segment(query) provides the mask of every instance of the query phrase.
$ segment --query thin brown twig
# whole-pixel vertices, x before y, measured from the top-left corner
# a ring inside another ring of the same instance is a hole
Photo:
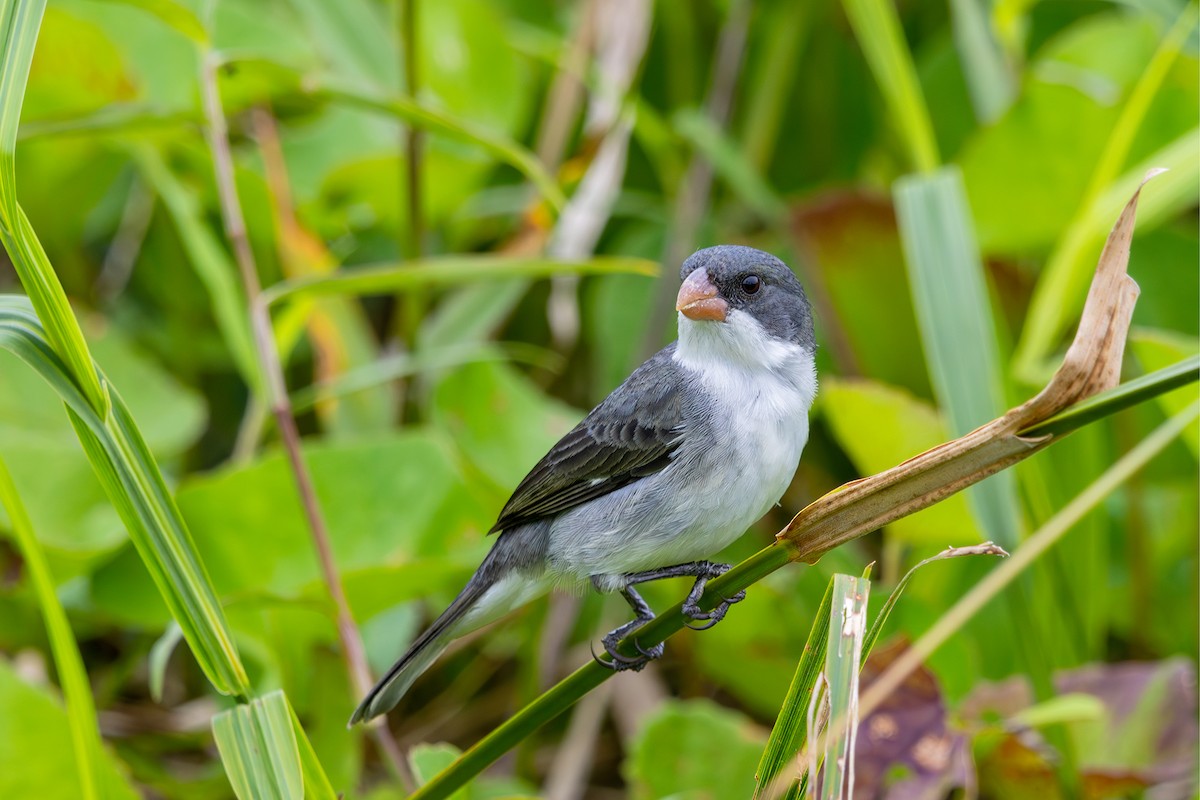
[[[221,213],[226,235],[231,244],[247,295],[253,336],[270,408],[275,418],[315,547],[323,580],[336,609],[336,625],[344,659],[356,694],[365,694],[372,682],[361,639],[351,613],[336,565],[325,520],[300,445],[300,438],[292,412],[267,306],[262,299],[262,291],[235,184],[233,162],[226,121],[217,86],[218,55],[210,50],[203,54],[200,79],[208,142],[212,157]],[[372,729],[377,743],[406,790],[411,791],[415,784],[399,749],[386,727],[379,725]]]

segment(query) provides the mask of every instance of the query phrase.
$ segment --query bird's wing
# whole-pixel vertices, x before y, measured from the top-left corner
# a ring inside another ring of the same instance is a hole
[[[503,509],[491,533],[557,514],[655,473],[667,466],[684,432],[684,412],[681,393],[683,382],[680,369],[671,358],[673,344],[648,360],[549,451],[520,483]]]

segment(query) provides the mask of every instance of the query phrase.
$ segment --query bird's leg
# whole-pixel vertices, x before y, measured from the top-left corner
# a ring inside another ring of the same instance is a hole
[[[702,596],[708,580],[722,575],[732,567],[728,564],[722,564],[705,561],[701,561],[630,574],[625,577],[630,585],[671,577],[695,577],[695,583],[682,604],[682,613],[691,620],[707,620],[707,624],[692,629],[705,630],[712,627],[724,618],[730,606],[745,599],[745,590],[740,591],[729,598],[722,598],[722,602],[707,612],[700,609],[698,602]]]
[[[606,651],[612,659],[611,663],[596,659],[599,663],[616,671],[632,670],[639,671],[650,661],[661,657],[664,651],[664,645],[660,643],[648,649],[643,649],[637,642],[635,637],[633,644],[641,655],[633,657],[627,656],[618,651],[618,644],[626,635],[654,619],[655,614],[646,602],[629,584],[619,590],[635,613],[635,619],[620,626],[603,637],[602,642]]]

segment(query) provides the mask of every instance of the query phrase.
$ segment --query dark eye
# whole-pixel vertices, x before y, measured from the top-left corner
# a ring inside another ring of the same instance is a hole
[[[751,274],[742,278],[741,285],[742,290],[747,294],[754,294],[758,292],[761,286],[761,280],[759,276]]]

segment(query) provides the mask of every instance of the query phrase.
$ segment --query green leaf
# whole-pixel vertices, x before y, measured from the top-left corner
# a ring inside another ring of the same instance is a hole
[[[109,2],[121,3],[147,12],[164,24],[172,28],[198,44],[207,44],[208,36],[203,24],[191,9],[173,0],[109,0]]]
[[[0,658],[0,751],[4,757],[4,769],[0,771],[0,797],[36,797],[48,800],[75,800],[81,797],[81,774],[74,747],[70,722],[60,703],[44,689],[30,685],[22,680],[6,658]],[[97,747],[93,752],[95,771],[94,778],[100,796],[110,800],[134,800],[141,796],[124,777],[124,768],[107,750]]]
[[[761,731],[744,716],[704,700],[669,701],[648,718],[631,744],[630,754],[623,767],[632,798],[732,798],[749,796],[753,787],[753,772],[763,743]]]
[[[434,421],[447,432],[475,466],[503,493],[509,492],[529,470],[582,416],[578,411],[546,397],[526,378],[504,364],[492,362],[465,365],[443,379],[434,393]]]
[[[215,715],[212,721],[214,737],[231,784],[240,800],[301,800],[304,796],[304,783],[292,714],[282,691],[277,691]]]
[[[408,758],[414,775],[419,785],[423,785],[440,772],[445,769],[461,755],[461,750],[447,743],[433,744],[421,743],[409,750]],[[468,787],[464,787],[450,796],[451,800],[465,800],[468,796]]]
[[[146,146],[138,146],[131,149],[131,155],[142,174],[162,199],[177,229],[185,251],[193,268],[208,292],[213,317],[234,362],[246,383],[261,395],[264,390],[264,382],[255,352],[247,310],[247,302],[233,263],[216,236],[202,218],[202,210],[197,199],[168,168],[158,152]]]

